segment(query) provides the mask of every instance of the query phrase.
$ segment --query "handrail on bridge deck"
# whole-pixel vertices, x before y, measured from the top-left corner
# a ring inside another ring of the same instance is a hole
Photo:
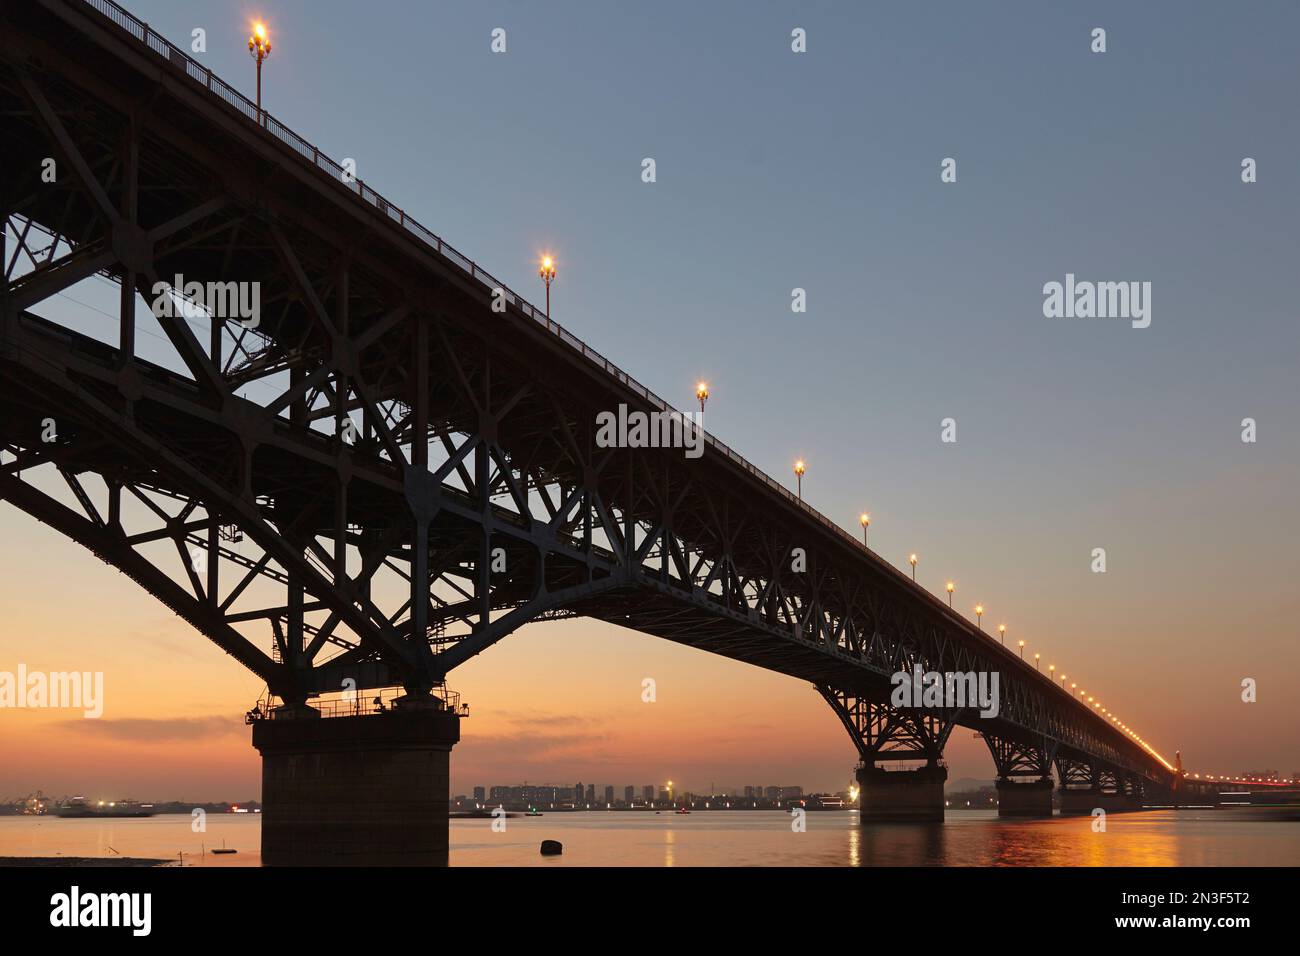
[[[309,700],[307,704],[323,718],[384,714],[395,712],[394,702],[407,694],[403,688],[384,688],[376,690],[360,690],[349,692],[337,692]],[[445,684],[434,686],[431,697],[435,710],[453,713],[463,717],[468,715],[468,704],[462,705],[459,692],[448,690]],[[245,724],[251,724],[265,720],[290,719],[302,719],[290,711],[282,710],[271,706],[268,699],[258,701],[252,709],[245,714]]]

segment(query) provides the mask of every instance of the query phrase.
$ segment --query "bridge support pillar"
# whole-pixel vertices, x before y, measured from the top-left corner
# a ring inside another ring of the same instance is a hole
[[[261,849],[263,866],[445,866],[448,862],[449,761],[451,748],[459,741],[459,719],[454,712],[433,708],[397,709],[385,713],[325,718],[302,706],[253,723],[253,743],[263,758]]]
[[[1142,801],[1122,792],[1108,793],[1099,789],[1063,788],[1059,792],[1062,815],[1087,815],[1099,808],[1108,813],[1142,810]]]
[[[856,776],[859,786],[860,822],[942,822],[944,818],[944,784],[947,778],[947,769],[938,765],[909,770],[888,771],[874,766],[859,767]]]
[[[1053,813],[1052,797],[1053,783],[1050,779],[1044,779],[1022,782],[1004,778],[996,780],[996,787],[998,795],[998,817],[1051,817]]]

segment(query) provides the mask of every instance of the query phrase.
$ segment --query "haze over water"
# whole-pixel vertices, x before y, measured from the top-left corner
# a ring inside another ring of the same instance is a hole
[[[455,819],[450,822],[451,866],[992,866],[1293,866],[1300,862],[1300,823],[1251,820],[1232,810],[1166,811],[1107,815],[1105,833],[1093,832],[1091,818],[1067,817],[1028,821],[1000,821],[993,810],[950,812],[944,824],[859,826],[856,811],[808,813],[806,832],[792,832],[789,815],[773,811],[709,811],[690,814],[592,811],[509,818],[505,833],[492,832],[490,819]],[[183,851],[185,866],[258,866],[261,818],[255,816],[209,814],[206,833],[192,833],[189,816],[167,815],[144,819],[88,820],[29,817],[0,818],[0,856],[142,857],[177,861]],[[561,857],[541,857],[539,849],[542,839],[557,839],[565,846]],[[200,855],[224,843],[239,853],[227,856]]]

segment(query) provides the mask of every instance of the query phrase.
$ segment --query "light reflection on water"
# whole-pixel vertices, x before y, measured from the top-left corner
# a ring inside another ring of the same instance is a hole
[[[944,824],[888,824],[860,827],[855,812],[809,812],[805,832],[792,832],[788,814],[759,811],[714,811],[689,814],[624,812],[547,813],[542,817],[509,817],[506,833],[493,833],[490,819],[458,819],[450,822],[452,866],[887,866],[910,865],[985,866],[1149,866],[1300,865],[1300,822],[1254,820],[1248,810],[1159,811],[1108,815],[1106,833],[1094,832],[1091,816],[1001,822],[994,811],[950,811]],[[188,815],[106,821],[0,816],[0,856],[148,857],[176,861],[182,852],[186,866],[257,866],[261,817],[209,814],[207,833],[192,833]],[[565,845],[562,857],[540,857],[541,839],[558,839]],[[224,841],[239,854],[226,856],[202,855]]]

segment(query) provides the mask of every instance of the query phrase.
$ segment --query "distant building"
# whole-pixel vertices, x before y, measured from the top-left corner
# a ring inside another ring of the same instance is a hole
[[[613,785],[606,785],[604,789],[604,800],[607,805],[612,805],[614,801],[614,797],[615,789]]]
[[[593,806],[596,802],[596,792],[594,784],[588,784],[586,791],[586,803]]]
[[[574,794],[574,802],[576,806],[583,802],[584,790],[583,784],[580,782],[575,785]]]
[[[643,786],[643,800],[648,805],[652,805],[655,801],[655,786],[652,784]]]
[[[624,787],[624,802],[627,806],[631,806],[634,804],[635,792],[635,788],[631,784]]]
[[[769,786],[766,788],[765,795],[766,799],[775,801],[779,801],[781,796],[781,788],[774,786]]]
[[[473,799],[479,803],[483,803],[486,799],[486,792],[484,786],[477,786],[473,788]]]
[[[754,786],[744,786],[744,798],[752,799],[754,795]]]

